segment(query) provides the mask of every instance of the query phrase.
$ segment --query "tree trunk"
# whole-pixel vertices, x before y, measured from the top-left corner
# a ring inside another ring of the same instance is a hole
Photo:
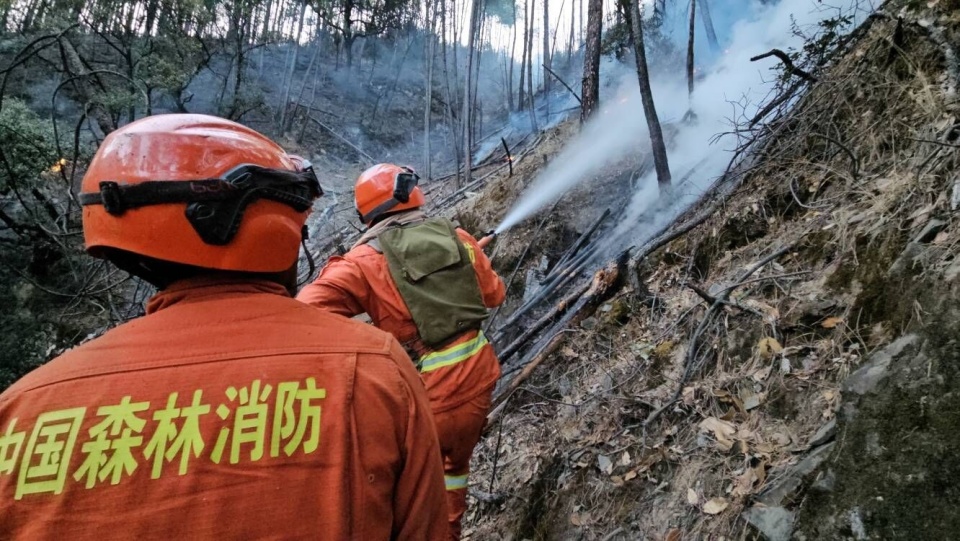
[[[573,55],[575,39],[575,29],[576,11],[575,7],[574,0],[571,0],[571,20],[569,40],[568,46],[567,65],[568,69],[571,68]]]
[[[293,82],[293,76],[299,57],[301,48],[300,45],[306,12],[307,2],[302,2],[299,16],[298,27],[295,39],[293,43],[293,50],[290,54],[291,58],[283,83],[279,115],[278,129],[282,135],[286,122],[290,93]]]
[[[351,27],[353,22],[352,20],[354,4],[353,0],[346,0],[344,4],[343,38],[343,42],[346,59],[346,66],[349,71],[353,66],[353,46],[356,36]]]
[[[701,17],[706,31],[707,37],[711,50],[715,51],[719,51],[720,47],[710,13],[708,0],[698,0],[700,7]]]
[[[518,90],[517,110],[523,110],[525,101],[525,78],[527,67],[527,54],[529,43],[527,28],[527,24],[529,19],[529,8],[530,0],[525,0],[524,5],[524,17],[523,40],[521,58],[520,74]]]
[[[266,40],[268,34],[270,30],[270,23],[272,11],[273,4],[273,0],[267,0],[265,4],[265,12],[263,21],[263,25],[261,31],[261,38]]]
[[[599,72],[603,10],[603,0],[588,0],[588,10],[587,14],[588,22],[585,49],[584,67],[582,85],[582,95],[581,122],[585,122],[597,108],[599,103]]]
[[[584,0],[579,0],[579,10],[580,16],[578,32],[578,37],[580,42],[583,43],[585,42],[585,35],[586,29],[585,25],[584,4]],[[602,8],[601,11],[602,14]]]
[[[696,0],[690,0],[689,30],[687,54],[687,64],[686,62],[688,85],[688,99],[692,96],[694,89],[694,52],[695,28]]]
[[[655,108],[645,54],[645,47],[643,38],[642,21],[638,0],[630,0],[631,10],[631,24],[637,70],[643,108],[650,136],[658,183],[662,192],[668,190],[671,184],[671,178],[661,126]]]
[[[307,69],[304,75],[295,105],[293,109],[293,113],[299,110],[300,106],[303,101],[305,90],[309,80],[309,76],[311,71],[317,63],[321,48],[321,44],[318,31],[316,39],[315,49]],[[280,133],[282,134],[288,129],[292,127],[293,117],[291,114],[287,119],[285,123],[281,125]],[[316,71],[320,71],[318,65]]]
[[[435,33],[437,18],[437,7],[431,12],[431,0],[426,1],[426,18],[429,23],[429,28],[426,34],[427,43],[425,44],[426,64],[425,91],[424,134],[423,150],[424,154],[422,172],[422,177],[427,181],[431,180],[432,172],[431,129],[431,123],[433,80],[433,71],[435,51]]]
[[[440,14],[442,31],[444,38],[441,42],[444,76],[444,85],[446,105],[445,110],[448,120],[451,145],[455,167],[455,171],[459,173],[461,163],[460,150],[459,126],[455,109],[455,94],[450,83],[450,65],[448,57],[448,41],[446,38],[448,26],[447,21],[447,6],[441,1],[441,10]]]
[[[508,64],[507,82],[506,87],[508,111],[514,110],[513,88],[515,61],[514,57],[515,53],[517,37],[517,24],[518,26],[517,16],[516,1],[513,4],[513,21],[511,47],[509,55]]]
[[[77,101],[85,104],[88,109],[88,116],[93,117],[104,136],[117,129],[117,124],[103,105],[102,100],[96,96],[103,89],[94,87],[95,77],[78,77],[89,74],[89,71],[71,42],[66,39],[61,39],[61,47],[65,76],[77,78],[72,85],[77,93]]]
[[[144,33],[148,36],[153,34],[157,14],[159,7],[159,0],[149,0],[147,5],[145,25]]]
[[[533,80],[533,64],[532,60],[533,38],[535,8],[531,0],[530,18],[528,18],[529,24],[527,29],[528,33],[528,39],[529,45],[527,49],[527,83],[528,89],[527,93],[528,105],[532,108],[535,101],[534,85]]]
[[[463,112],[461,120],[463,127],[464,169],[463,184],[469,184],[471,180],[472,156],[472,98],[472,81],[474,74],[473,64],[474,56],[474,50],[481,4],[480,0],[473,0],[468,28],[467,61],[464,89],[464,95]]]
[[[260,31],[260,37],[261,41],[266,42],[268,34],[273,2],[272,0],[267,0],[265,4],[265,9],[262,27]],[[258,78],[263,78],[264,56],[266,47],[262,47],[258,53]]]
[[[543,65],[548,69],[552,67],[550,49],[550,32],[549,9],[549,0],[543,0]],[[550,107],[549,109],[550,76],[545,68],[543,71],[543,90],[545,98],[546,107],[545,112],[546,121],[549,125]]]
[[[483,44],[487,42],[485,34],[489,32],[489,25],[485,25],[484,9],[484,5],[481,1],[480,11],[478,18],[477,38],[479,42],[474,46],[477,50],[474,65],[473,83],[471,93],[471,110],[474,116],[472,123],[473,129],[473,134],[471,142],[476,141],[482,134],[482,123],[476,120],[482,116],[482,102],[478,103],[478,87],[482,62]]]

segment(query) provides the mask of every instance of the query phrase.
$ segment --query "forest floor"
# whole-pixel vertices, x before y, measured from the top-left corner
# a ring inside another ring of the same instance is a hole
[[[511,393],[475,455],[466,532],[469,539],[860,539],[946,539],[958,525],[956,480],[960,474],[960,376],[956,330],[960,328],[960,223],[953,217],[960,203],[960,120],[958,116],[956,55],[950,44],[960,42],[960,15],[933,2],[920,11],[893,11],[901,3],[889,3],[862,26],[794,106],[767,122],[748,167],[725,189],[709,193],[677,223],[711,210],[707,220],[636,263],[616,295],[565,333],[564,344]],[[637,162],[613,166],[562,199],[544,221],[534,218],[501,236],[492,252],[497,270],[510,281],[506,316],[598,215],[621,200]],[[514,200],[579,127],[571,120],[540,136],[509,173],[502,169],[445,211],[476,233],[494,228]]]

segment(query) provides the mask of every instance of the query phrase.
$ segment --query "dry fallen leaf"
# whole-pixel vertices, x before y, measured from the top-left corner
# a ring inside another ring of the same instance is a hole
[[[720,513],[727,508],[729,504],[726,499],[721,497],[716,497],[718,498],[713,498],[706,502],[703,507],[703,512],[710,515],[715,515]]]
[[[736,428],[733,424],[714,417],[708,417],[701,422],[699,426],[701,430],[710,431],[717,442],[719,448],[724,451],[729,451],[732,447],[734,442],[731,437],[736,433]]]
[[[636,470],[630,470],[623,477],[624,481],[629,481],[637,477],[637,473]]]
[[[667,534],[664,537],[664,541],[682,541],[682,535],[681,530],[677,528],[672,528],[674,529],[669,530]]]
[[[821,327],[828,329],[832,329],[836,327],[844,321],[843,318],[835,317],[829,317],[821,322]]]
[[[762,487],[766,479],[766,468],[767,464],[768,464],[766,460],[762,460],[757,466],[753,468],[754,474],[756,478],[756,484],[757,488]]]
[[[731,495],[735,497],[741,497],[749,495],[753,493],[754,484],[757,479],[755,470],[749,468],[734,481],[734,486]]]
[[[761,358],[768,360],[779,354],[783,351],[783,347],[775,338],[767,337],[760,340],[758,344],[758,351]]]
[[[695,393],[695,387],[691,386],[683,387],[682,395],[682,399],[685,405],[690,406],[694,405]]]
[[[736,440],[731,450],[735,454],[739,454],[746,455],[749,450],[749,447],[746,441],[740,440]]]
[[[790,444],[792,440],[788,435],[781,433],[776,433],[771,437],[778,446],[784,447]]]
[[[752,376],[753,379],[758,382],[762,382],[768,378],[772,370],[772,366],[767,366],[767,367],[757,370]]]
[[[775,447],[769,443],[760,443],[755,446],[755,451],[759,453],[767,454],[771,453],[775,451]]]
[[[695,506],[699,504],[699,498],[696,492],[692,488],[688,488],[686,496],[687,502],[691,505]]]
[[[609,457],[602,455],[597,456],[598,463],[598,467],[600,470],[602,472],[609,475],[612,471],[613,468],[613,464]]]
[[[743,408],[748,411],[753,409],[759,406],[761,402],[760,396],[752,391],[746,390],[741,393],[740,398],[742,402]]]

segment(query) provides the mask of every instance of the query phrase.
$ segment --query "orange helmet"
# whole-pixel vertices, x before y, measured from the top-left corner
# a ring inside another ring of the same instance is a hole
[[[170,262],[212,269],[255,272],[279,272],[290,268],[297,260],[303,227],[314,199],[322,195],[319,183],[307,160],[292,159],[283,149],[256,131],[230,121],[206,115],[174,114],[147,117],[112,132],[99,148],[84,177],[79,198],[83,209],[83,225],[86,247],[91,256],[104,257],[104,248],[114,248]]]
[[[383,163],[374,166],[361,173],[355,185],[355,205],[362,223],[369,225],[385,213],[417,208],[425,204],[425,198],[423,192],[417,185],[419,177],[412,168]]]

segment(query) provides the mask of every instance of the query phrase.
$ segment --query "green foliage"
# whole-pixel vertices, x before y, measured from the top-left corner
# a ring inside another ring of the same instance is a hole
[[[42,120],[21,101],[14,99],[6,99],[0,112],[0,166],[0,195],[5,195],[12,189],[17,190],[31,187],[39,182],[41,173],[56,163],[58,159],[53,131],[51,124]]]
[[[796,67],[809,71],[822,65],[830,52],[835,50],[840,41],[846,33],[846,28],[852,24],[853,18],[840,12],[837,16],[821,20],[812,34],[806,32],[794,22],[792,26],[793,34],[804,39],[804,44],[800,50],[792,49],[785,51]],[[789,68],[780,63],[776,69],[780,70],[779,77],[780,83],[784,84],[794,77]]]
[[[803,52],[807,58],[815,60],[823,57],[826,52],[832,50],[840,37],[846,33],[845,29],[854,22],[851,16],[841,15],[826,19],[820,22],[818,32],[813,36],[808,39],[803,47]]]
[[[19,100],[7,97],[0,112],[0,307],[0,390],[46,360],[55,348],[85,334],[100,324],[97,316],[65,317],[65,295],[52,295],[49,291],[79,291],[81,282],[92,281],[95,276],[80,263],[88,260],[80,248],[80,235],[58,233],[73,226],[65,213],[66,185],[58,172],[51,171],[52,166],[61,166],[51,122],[40,117]]]

